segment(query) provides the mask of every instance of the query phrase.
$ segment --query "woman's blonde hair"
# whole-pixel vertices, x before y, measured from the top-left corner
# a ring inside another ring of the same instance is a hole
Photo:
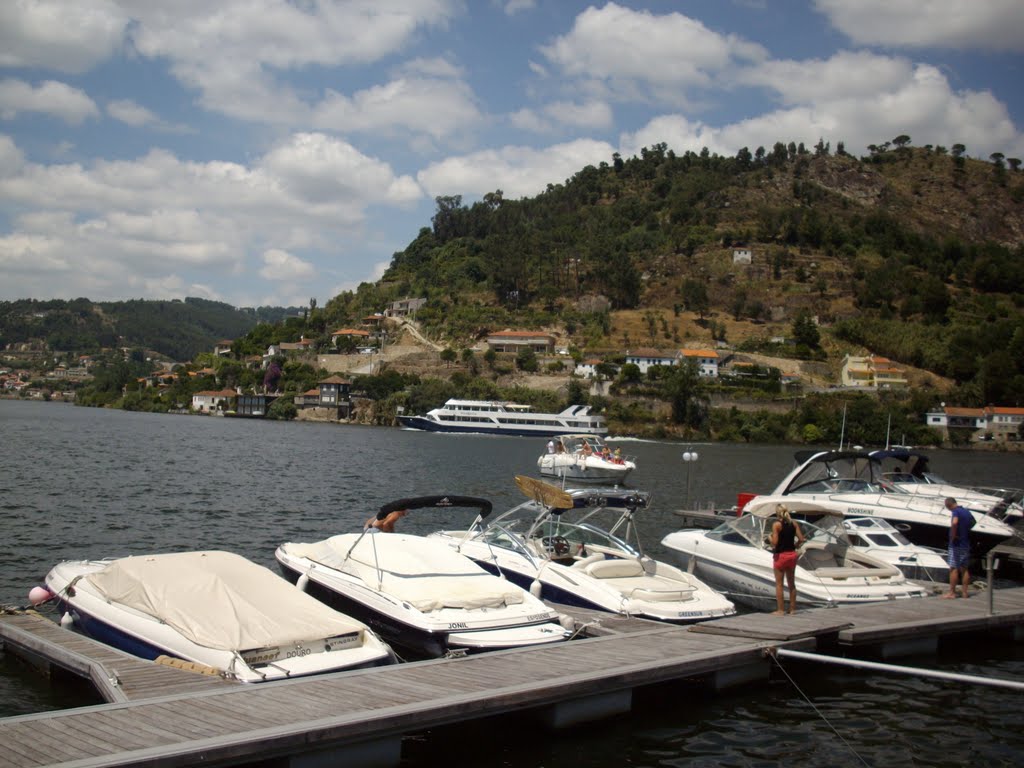
[[[780,503],[781,504],[777,504],[775,512],[777,518],[778,518],[784,522],[790,522],[790,514],[788,509],[785,505]]]

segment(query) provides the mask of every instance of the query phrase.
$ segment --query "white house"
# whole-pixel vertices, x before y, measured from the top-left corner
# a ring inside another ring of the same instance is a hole
[[[752,264],[752,251],[749,249],[734,249],[733,254],[733,264]]]
[[[680,364],[684,361],[694,361],[698,369],[699,375],[703,377],[718,377],[718,363],[719,357],[717,352],[713,350],[701,349],[681,349],[677,357]]]
[[[655,349],[647,348],[642,348],[632,351],[627,350],[626,355],[626,363],[632,363],[638,366],[642,374],[646,374],[649,369],[654,366],[672,366],[676,364],[676,356],[670,352],[663,352]]]
[[[215,391],[203,391],[196,393],[192,396],[192,410],[201,413],[211,413],[218,410],[227,410],[233,400],[236,396],[236,391],[229,389]]]

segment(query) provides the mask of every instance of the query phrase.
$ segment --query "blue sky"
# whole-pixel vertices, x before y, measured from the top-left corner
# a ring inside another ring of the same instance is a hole
[[[0,299],[86,297],[95,300],[203,297],[242,306],[323,303],[341,291],[378,279],[393,257],[431,220],[436,195],[461,195],[467,203],[500,188],[507,199],[534,195],[584,168],[662,141],[678,152],[708,149],[724,155],[781,141],[843,143],[852,154],[906,133],[915,145],[964,143],[970,156],[985,159],[994,152],[1024,159],[1024,3],[1019,0],[713,0],[586,3],[567,0],[144,0],[7,0],[0,4]]]

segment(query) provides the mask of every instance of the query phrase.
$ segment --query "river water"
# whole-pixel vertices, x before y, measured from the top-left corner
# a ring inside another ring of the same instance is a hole
[[[226,548],[276,570],[273,551],[284,540],[310,541],[357,529],[381,504],[406,496],[456,494],[489,497],[498,512],[523,500],[512,481],[516,474],[536,475],[536,460],[547,440],[469,435],[443,435],[374,427],[130,413],[0,399],[0,438],[5,453],[0,465],[0,604],[26,605],[28,592],[59,560],[108,557],[178,550]],[[502,720],[483,728],[439,730],[405,739],[402,764],[414,768],[445,762],[453,766],[768,766],[784,762],[802,765],[1024,765],[1024,737],[1019,726],[1022,695],[1005,690],[785,662],[768,683],[708,696],[679,684],[642,692],[631,716],[554,735],[543,735],[528,721]],[[638,524],[648,555],[664,556],[659,540],[678,525],[675,509],[733,505],[739,492],[768,492],[790,469],[796,447],[611,440],[639,462],[629,485],[653,493],[652,507]],[[1024,645],[975,636],[943,645],[939,654],[900,661],[905,664],[1024,681]],[[96,703],[87,693],[53,686],[18,661],[0,653],[0,717]],[[932,469],[950,481],[978,485],[1024,486],[1024,455],[930,451]],[[412,513],[402,521],[402,530],[415,533],[469,524],[470,511]],[[696,461],[683,462],[683,452],[697,453]]]

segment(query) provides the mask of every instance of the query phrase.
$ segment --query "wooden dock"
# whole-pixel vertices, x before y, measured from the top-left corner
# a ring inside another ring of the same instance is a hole
[[[280,760],[282,765],[309,766],[334,761],[354,765],[395,765],[400,758],[402,736],[442,725],[529,709],[548,727],[561,727],[630,710],[633,689],[663,682],[684,680],[721,687],[769,679],[771,649],[829,650],[838,646],[865,654],[889,647],[889,655],[921,650],[921,643],[937,643],[941,637],[965,632],[1003,630],[1016,641],[1024,628],[1024,588],[996,591],[991,614],[986,595],[954,600],[932,598],[849,607],[804,610],[793,616],[747,614],[685,627],[581,613],[575,619],[600,635],[557,645],[408,664],[254,685],[233,685],[202,677],[195,690],[176,689],[150,679],[127,701],[77,709],[0,719],[3,765],[20,766],[138,766],[233,765],[260,760]],[[0,630],[11,649],[11,627],[32,634],[24,617],[2,616]],[[120,655],[113,664],[124,688],[128,666]],[[34,652],[43,656],[70,652],[48,649],[40,636]],[[94,651],[84,644],[73,651],[85,659]]]

